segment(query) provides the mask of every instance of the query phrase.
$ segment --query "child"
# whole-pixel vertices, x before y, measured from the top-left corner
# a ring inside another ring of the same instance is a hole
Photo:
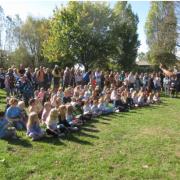
[[[13,125],[16,129],[21,130],[23,129],[22,118],[21,110],[18,106],[17,108],[18,100],[15,98],[11,98],[9,102],[10,106],[7,110],[6,113],[6,117],[9,122],[12,123],[12,127]]]
[[[61,86],[58,90],[57,94],[61,101],[62,102],[63,102],[64,92],[63,93],[63,88]]]
[[[171,77],[170,86],[170,95],[172,98],[175,97],[176,91],[176,81],[174,77]]]
[[[50,102],[46,102],[45,101],[44,106],[41,118],[43,124],[44,123],[45,123],[49,114],[51,110],[51,103]]]
[[[131,96],[133,100],[133,102],[136,108],[137,106],[138,108],[138,100],[137,91],[133,91],[132,96]]]
[[[40,88],[40,90],[38,94],[38,98],[42,104],[45,94],[44,88]]]
[[[43,109],[42,102],[37,98],[35,98],[35,107],[38,114],[38,117],[41,118],[42,113]]]
[[[92,118],[92,114],[90,105],[88,100],[86,100],[84,101],[83,112],[83,119],[86,120],[90,120]]]
[[[65,104],[71,102],[71,93],[70,88],[66,88],[68,89],[65,89],[64,93],[63,102]]]
[[[114,112],[114,108],[112,103],[110,103],[110,99],[106,96],[105,95],[104,102],[105,110],[109,113],[107,114]]]
[[[19,101],[18,104],[19,109],[20,107],[22,118],[22,122],[24,129],[26,129],[26,125],[27,123],[28,117],[27,113],[25,109],[25,102],[23,101]]]
[[[102,114],[102,112],[98,107],[98,102],[99,101],[95,100],[93,102],[93,106],[92,104],[91,109],[92,115],[96,117]]]
[[[147,104],[153,104],[154,103],[153,98],[154,94],[153,93],[149,93],[149,96],[147,98]]]
[[[27,134],[31,139],[32,137],[33,142],[34,140],[38,140],[40,139],[45,135],[44,131],[42,131],[39,125],[39,121],[38,114],[35,112],[31,112],[29,115],[27,126]]]
[[[0,110],[0,139],[3,138],[1,139],[11,138],[15,139],[17,138],[16,133],[16,131],[14,127],[11,127],[7,120],[4,116],[4,112],[1,112]]]
[[[153,101],[156,103],[160,103],[160,93],[158,92],[156,93],[155,93],[153,97]]]
[[[67,105],[66,108],[66,120],[67,122],[71,127],[75,127],[74,131],[75,130],[79,130],[78,129],[77,127],[74,126],[78,124],[78,121],[75,121],[73,117],[73,106],[71,105]]]
[[[57,125],[58,121],[58,110],[54,108],[53,110],[52,108],[47,118],[46,123],[47,127],[46,131],[48,135],[52,135],[54,137],[61,137],[65,135],[59,131],[61,130],[58,129],[58,123]]]
[[[29,102],[29,106],[28,109],[29,113],[34,112],[39,113],[37,111],[36,104],[36,100],[35,99],[31,99]]]

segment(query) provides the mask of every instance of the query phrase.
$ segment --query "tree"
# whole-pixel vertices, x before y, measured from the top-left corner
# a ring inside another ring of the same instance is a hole
[[[79,2],[70,2],[67,7],[60,9],[56,9],[54,12],[54,16],[50,22],[50,35],[48,39],[44,44],[43,48],[44,55],[51,61],[61,61],[65,65],[71,65],[75,63],[80,63],[84,64],[86,68],[93,66],[93,62],[96,62],[97,65],[104,57],[104,61],[107,56],[108,42],[107,29],[109,25],[108,17],[110,14],[110,10],[106,3],[101,3]]]
[[[127,68],[131,66],[135,61],[137,53],[137,49],[139,45],[137,31],[137,27],[138,19],[136,15],[134,15],[131,9],[131,6],[126,3],[119,3],[120,7],[117,6],[112,10],[107,3],[77,2],[70,2],[66,7],[59,9],[55,9],[53,17],[50,21],[50,29],[49,36],[47,40],[43,45],[43,54],[51,61],[60,61],[62,65],[72,65],[76,63],[80,63],[84,64],[86,68],[100,67],[104,68],[108,67],[112,63],[118,66],[120,65]]]
[[[117,2],[113,10],[113,21],[111,29],[112,29],[111,35],[112,33],[113,49],[114,49],[113,56],[114,62],[120,65],[123,69],[127,69],[132,68],[135,63],[135,62],[137,55],[137,51],[140,44],[138,40],[137,27],[138,21],[138,17],[132,12],[131,5],[126,2]]]
[[[26,48],[28,53],[33,57],[32,65],[35,66],[39,65],[41,60],[45,59],[42,56],[42,44],[46,39],[48,31],[48,21],[45,19],[36,19],[30,16],[26,19],[25,23],[23,23],[20,29],[20,34],[21,38],[20,45],[21,46]]]
[[[138,54],[138,60],[141,61],[146,61],[147,60],[147,56],[146,53],[142,52]]]
[[[148,56],[151,62],[151,63],[156,64],[162,63],[168,65],[174,64],[176,59],[175,53],[176,51],[175,47],[176,47],[177,34],[176,31],[177,25],[175,13],[174,2],[162,1],[158,1],[160,2],[151,2],[151,8],[148,14],[147,20],[145,26],[145,30],[147,38],[147,43],[149,47],[150,51],[148,52]]]

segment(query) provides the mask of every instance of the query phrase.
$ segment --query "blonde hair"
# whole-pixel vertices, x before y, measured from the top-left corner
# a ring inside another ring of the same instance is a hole
[[[63,120],[65,119],[66,110],[66,106],[65,105],[61,105],[58,110],[59,110],[60,116],[62,121]]]
[[[15,105],[15,103],[18,103],[18,100],[15,98],[11,98],[9,101],[10,106],[11,105]]]
[[[27,128],[33,127],[31,126],[36,123],[39,124],[39,120],[38,115],[36,112],[31,112],[29,115],[27,124]]]
[[[71,105],[67,105],[66,108],[67,111],[65,112],[69,115],[71,115],[73,111],[73,106]]]
[[[44,104],[44,108],[47,108],[49,105],[51,108],[51,103],[49,102],[45,102]]]
[[[51,122],[57,121],[58,117],[58,110],[54,108],[52,109],[51,110],[47,118],[47,124],[49,124]]]
[[[18,107],[23,110],[25,108],[25,104],[24,101],[19,101],[18,103]]]

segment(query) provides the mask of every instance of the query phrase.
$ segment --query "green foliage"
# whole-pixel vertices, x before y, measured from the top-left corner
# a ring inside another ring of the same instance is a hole
[[[62,62],[62,65],[80,63],[84,64],[86,68],[91,67],[97,66],[105,68],[109,66],[109,60],[110,58],[114,59],[113,64],[114,62],[117,66],[121,64],[124,67],[128,67],[134,63],[136,56],[139,43],[137,39],[137,25],[138,21],[137,17],[133,13],[130,6],[126,3],[118,3],[123,6],[119,9],[116,7],[112,10],[107,3],[77,2],[70,2],[67,6],[63,8],[55,10],[53,17],[50,21],[50,30],[48,39],[44,42],[43,47],[43,54],[51,61],[58,61]]]
[[[20,47],[11,53],[10,53],[8,58],[7,65],[5,66],[9,67],[13,64],[17,66],[20,64],[25,64],[23,65],[27,66],[31,65],[33,60],[33,56],[30,55],[26,48],[21,46],[22,47]]]
[[[33,58],[32,65],[35,66],[39,65],[43,59],[42,52],[42,42],[46,40],[48,32],[48,21],[45,19],[36,19],[30,16],[26,19],[25,23],[23,23],[20,29],[21,39],[21,45],[27,49],[25,50],[29,52],[29,53]]]
[[[145,29],[147,38],[147,42],[150,50],[149,55],[149,56],[151,63],[156,64],[162,63],[167,65],[171,65],[175,63],[176,58],[175,57],[175,49],[177,37],[177,33],[176,31],[177,25],[175,13],[174,2],[160,1],[158,2],[152,2],[151,4],[151,8],[149,12],[145,26]]]
[[[137,54],[137,50],[140,44],[138,40],[137,27],[138,21],[138,17],[132,12],[131,5],[126,2],[117,2],[113,10],[113,17],[114,21],[112,25],[112,36],[113,44],[112,42],[113,50],[113,56],[114,62],[121,65],[123,69],[127,69],[133,67],[135,63],[135,61]]]

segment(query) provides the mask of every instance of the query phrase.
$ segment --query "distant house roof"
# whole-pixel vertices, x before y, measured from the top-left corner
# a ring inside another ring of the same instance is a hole
[[[150,66],[152,65],[148,62],[144,60],[140,60],[142,61],[138,61],[135,63],[139,66]]]

